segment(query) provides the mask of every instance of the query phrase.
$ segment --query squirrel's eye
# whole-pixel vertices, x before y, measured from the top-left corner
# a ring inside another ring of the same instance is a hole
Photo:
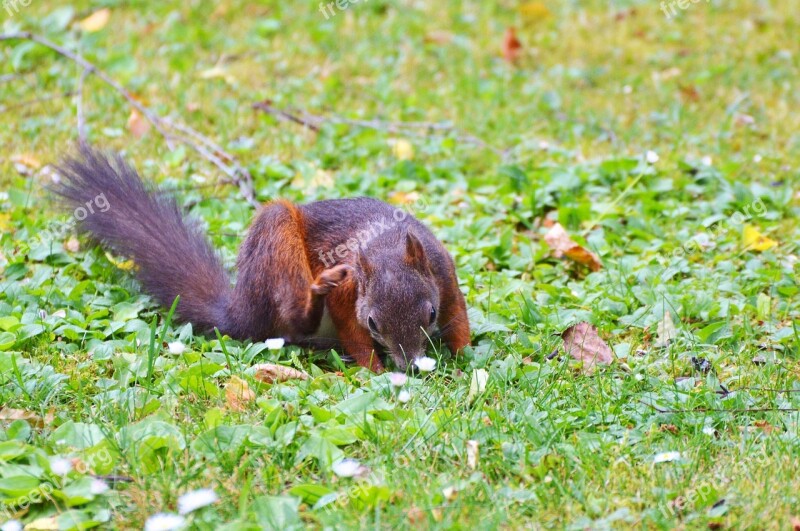
[[[430,316],[430,324],[432,324],[435,322],[436,318],[436,309],[432,307],[431,309]]]
[[[368,318],[368,324],[371,331],[377,334],[378,332],[377,326],[374,320],[370,315]]]

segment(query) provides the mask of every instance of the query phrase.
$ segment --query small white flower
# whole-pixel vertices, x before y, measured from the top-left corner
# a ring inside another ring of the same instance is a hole
[[[183,343],[178,341],[168,343],[168,350],[170,354],[176,355],[180,355],[184,352],[186,347]]]
[[[215,503],[219,499],[213,489],[205,488],[189,492],[181,496],[178,500],[178,511],[181,515],[185,515],[198,509]]]
[[[712,166],[712,157],[710,156],[705,156],[701,158],[701,162],[704,166],[708,167]]]
[[[148,518],[145,524],[144,531],[174,531],[183,528],[186,523],[185,517],[171,513],[158,513]]]
[[[90,490],[91,494],[98,495],[106,493],[110,490],[108,485],[104,481],[97,479],[93,479],[90,485]]]
[[[645,158],[646,162],[650,164],[654,164],[659,161],[659,157],[657,153],[651,150],[648,150],[645,155]]]
[[[396,387],[401,387],[407,383],[408,377],[403,373],[394,372],[389,375],[390,384]]]
[[[66,311],[63,309],[62,309],[55,311],[52,315],[55,317],[62,318],[62,319],[66,317]]]
[[[708,426],[707,426],[703,428],[702,432],[706,435],[714,437],[717,433],[717,430],[712,427]]]
[[[411,397],[411,396],[410,392],[406,390],[403,390],[399,392],[397,396],[397,400],[402,403],[406,403],[410,401]]]
[[[654,463],[658,463],[669,462],[677,460],[681,458],[680,452],[672,451],[670,452],[666,452],[660,453],[655,455],[653,461]]]
[[[757,154],[753,156],[753,162],[756,163],[760,163],[762,160],[762,156],[759,154]]]
[[[550,147],[548,142],[544,140],[540,140],[538,144],[539,149],[546,151]]]
[[[58,457],[50,460],[50,466],[52,473],[61,476],[65,476],[73,469],[72,464],[70,460],[63,458]]]
[[[425,356],[427,357],[422,357],[415,360],[414,363],[419,370],[423,372],[430,372],[435,370],[437,363],[435,359]]]
[[[332,465],[332,470],[338,477],[349,478],[358,475],[363,469],[363,468],[359,461],[351,458],[346,458],[337,462]]]
[[[280,350],[284,345],[286,341],[282,338],[273,338],[265,340],[266,347],[270,350]]]
[[[626,94],[631,94],[633,90],[631,86],[629,85],[625,85],[623,88],[623,93]]]
[[[8,520],[0,527],[0,531],[22,531],[23,527],[22,523],[18,520]]]

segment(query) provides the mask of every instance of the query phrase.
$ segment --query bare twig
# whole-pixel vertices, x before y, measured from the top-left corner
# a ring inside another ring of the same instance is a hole
[[[79,143],[81,147],[87,147],[87,141],[85,119],[83,108],[83,91],[85,79],[88,74],[88,70],[83,69],[79,78],[76,100],[77,127]]]
[[[11,40],[30,40],[48,48],[80,65],[81,67],[98,77],[113,88],[128,101],[128,103],[142,114],[162,135],[165,139],[170,150],[175,149],[168,132],[163,127],[158,117],[149,109],[136,100],[125,88],[103,71],[99,69],[93,64],[67,49],[54,43],[48,39],[39,35],[29,32],[20,32],[18,33],[4,34],[0,35],[0,41]]]
[[[161,117],[156,113],[136,100],[126,89],[102,70],[79,55],[39,35],[28,32],[0,34],[0,41],[11,40],[30,40],[48,48],[79,65],[83,70],[78,89],[78,134],[81,144],[86,143],[84,116],[81,100],[84,78],[89,74],[95,75],[115,90],[135,109],[149,121],[162,136],[170,150],[174,149],[173,139],[179,141],[190,147],[214,165],[227,176],[227,182],[237,185],[242,196],[254,207],[258,207],[251,175],[247,169],[240,165],[234,157],[223,150],[220,146],[190,127]]]
[[[715,408],[678,409],[665,409],[639,399],[639,402],[655,410],[660,413],[705,413],[709,412],[728,413],[741,413],[764,412],[799,412],[800,408],[745,408],[737,409]]]
[[[452,123],[448,122],[392,122],[377,120],[359,120],[349,119],[338,116],[321,116],[304,112],[292,111],[275,107],[268,101],[254,103],[252,107],[277,117],[303,126],[315,132],[319,131],[324,123],[344,124],[362,128],[384,131],[395,134],[422,136],[413,131],[419,129],[458,132]],[[467,133],[454,137],[460,142],[475,145],[489,150],[505,159],[511,151],[507,149],[503,150],[491,145],[474,135]]]

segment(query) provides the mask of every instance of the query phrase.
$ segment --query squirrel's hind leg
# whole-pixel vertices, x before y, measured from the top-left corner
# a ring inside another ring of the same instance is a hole
[[[277,201],[264,207],[254,221],[240,250],[238,261],[239,273],[234,300],[241,305],[241,315],[252,318],[251,328],[258,330],[249,336],[258,340],[268,337],[282,337],[292,342],[298,342],[311,335],[319,328],[324,310],[326,294],[349,277],[351,270],[349,266],[342,265],[322,271],[315,277],[310,263],[305,234],[306,229],[302,212],[293,204],[287,201]]]

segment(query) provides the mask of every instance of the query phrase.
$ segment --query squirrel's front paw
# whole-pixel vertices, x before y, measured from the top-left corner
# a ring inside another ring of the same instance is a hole
[[[346,264],[342,264],[322,271],[311,286],[311,291],[316,295],[326,295],[336,287],[343,283],[352,273],[352,267]]]

